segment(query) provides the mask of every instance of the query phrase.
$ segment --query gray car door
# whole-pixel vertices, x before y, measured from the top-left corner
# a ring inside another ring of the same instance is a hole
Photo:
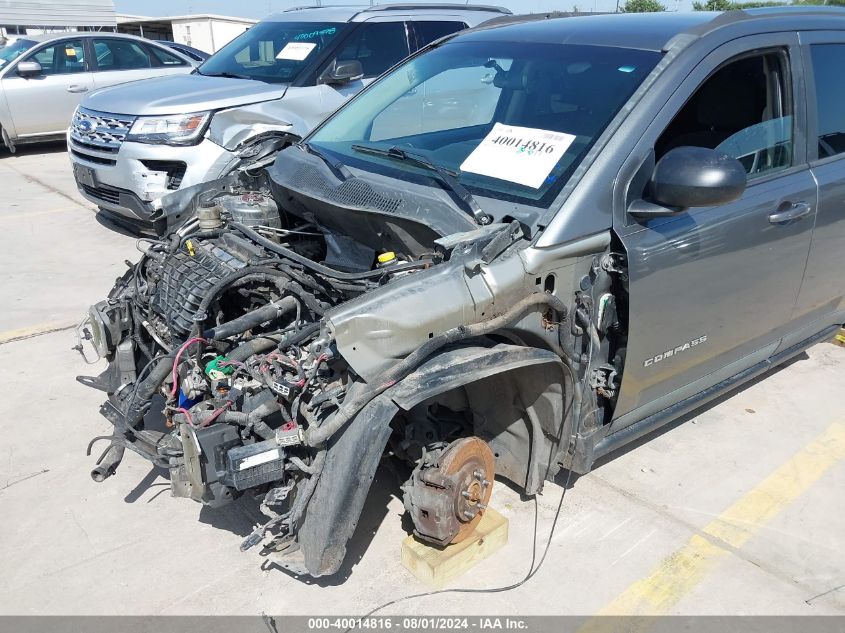
[[[828,326],[845,322],[845,284],[842,273],[842,258],[845,251],[845,84],[842,80],[842,73],[845,66],[845,35],[841,32],[817,32],[801,33],[802,49],[806,71],[808,100],[808,154],[811,170],[819,185],[819,201],[810,254],[795,314],[806,325],[791,338],[805,337]]]
[[[731,376],[773,354],[783,337],[797,327],[792,317],[808,256],[817,199],[816,183],[806,161],[804,96],[797,34],[791,33],[740,38],[720,47],[707,56],[681,84],[655,118],[630,158],[642,162],[649,153],[657,158],[673,147],[687,145],[715,148],[739,158],[748,172],[748,188],[739,199],[719,207],[690,209],[675,216],[641,221],[620,209],[615,211],[614,227],[627,254],[630,278],[629,337],[624,373],[611,431],[621,428]],[[623,204],[647,196],[641,174],[620,185],[628,188]]]
[[[66,130],[74,110],[84,96],[93,86],[92,74],[89,70],[82,39],[70,38],[50,43],[17,61],[38,61],[42,68],[42,73],[26,78],[19,76],[15,71],[16,64],[6,72],[2,80],[2,85],[13,122],[17,138],[59,134]]]

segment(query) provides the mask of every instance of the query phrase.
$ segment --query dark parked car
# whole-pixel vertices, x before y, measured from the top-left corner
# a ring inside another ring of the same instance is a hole
[[[110,394],[101,411],[116,426],[111,442],[92,475],[99,481],[114,473],[127,447],[169,470],[173,494],[217,506],[248,490],[260,497],[269,521],[244,540],[243,549],[269,538],[289,569],[316,576],[337,573],[383,453],[408,461],[412,471],[402,492],[417,535],[440,545],[465,538],[487,506],[495,473],[534,495],[561,468],[585,474],[597,459],[794,356],[845,323],[841,255],[845,250],[845,11],[830,8],[511,20],[515,23],[472,29],[433,44],[381,77],[298,143],[234,176],[173,194],[164,202],[162,219],[178,229],[151,247],[89,316],[88,333],[109,366],[100,377],[80,379]],[[152,401],[165,412],[167,428],[144,426]]]
[[[209,53],[188,45],[166,40],[160,40],[156,42],[179,52],[185,56],[190,58],[195,61],[202,62],[210,57]]]

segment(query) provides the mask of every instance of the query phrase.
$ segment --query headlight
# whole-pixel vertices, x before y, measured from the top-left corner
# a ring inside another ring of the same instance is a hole
[[[196,143],[205,131],[211,116],[211,111],[191,114],[156,117],[139,117],[132,126],[125,140],[142,143],[180,145],[191,145]]]

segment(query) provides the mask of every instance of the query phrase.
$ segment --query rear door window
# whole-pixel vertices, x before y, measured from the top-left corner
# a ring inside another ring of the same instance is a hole
[[[130,70],[151,68],[153,64],[149,53],[143,45],[133,41],[113,38],[93,39],[93,44],[96,57],[97,69],[101,71],[111,71]]]
[[[417,50],[440,38],[465,29],[467,26],[465,23],[457,21],[420,21],[412,23],[415,36],[416,46]]]
[[[179,57],[169,52],[157,47],[149,47],[154,59],[158,65],[169,67],[184,66],[188,64],[185,61]]]
[[[842,73],[845,66],[845,44],[816,44],[810,46],[816,93],[818,152],[819,159],[845,153],[845,83],[842,78]]]
[[[378,22],[362,24],[341,48],[336,58],[338,62],[357,60],[361,62],[365,78],[372,78],[378,76],[410,54],[406,24],[402,22]]]

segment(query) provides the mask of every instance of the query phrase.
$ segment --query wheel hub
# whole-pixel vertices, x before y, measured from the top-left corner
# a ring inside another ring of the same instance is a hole
[[[414,521],[415,533],[419,538],[441,545],[459,542],[467,538],[479,523],[492,494],[492,484],[495,473],[495,461],[492,451],[486,442],[476,437],[458,439],[446,447],[434,458],[426,459],[414,472],[410,481],[405,484],[405,504]]]

